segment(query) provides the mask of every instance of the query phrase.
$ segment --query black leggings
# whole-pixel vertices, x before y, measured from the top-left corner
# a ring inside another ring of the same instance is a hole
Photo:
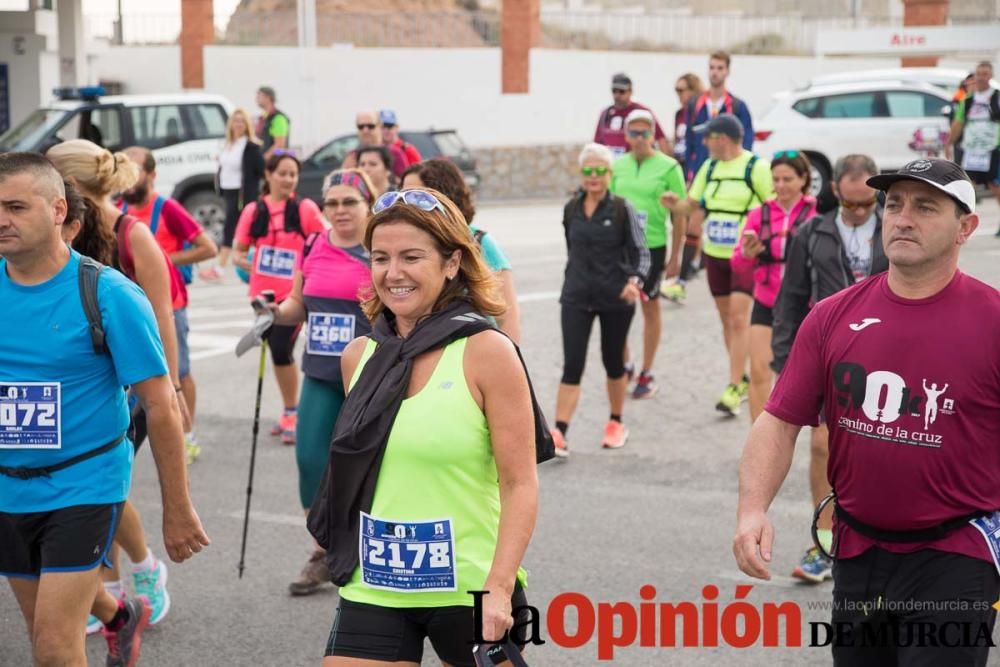
[[[268,335],[268,344],[272,361],[275,366],[286,366],[294,363],[293,348],[302,325],[287,326],[285,325],[273,325]]]
[[[600,318],[600,328],[602,359],[608,379],[619,379],[625,374],[624,361],[624,350],[631,321],[634,315],[634,308],[596,311],[563,304],[561,312],[564,358],[564,369],[561,382],[565,384],[576,385],[580,384],[585,365],[588,344],[593,322],[595,317]]]
[[[237,224],[241,211],[239,207],[241,189],[225,189],[220,191],[224,199],[225,207],[225,216],[222,246],[232,248],[234,237]]]

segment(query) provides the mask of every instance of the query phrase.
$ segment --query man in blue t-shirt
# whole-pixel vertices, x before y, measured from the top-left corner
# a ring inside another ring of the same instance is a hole
[[[130,420],[123,386],[130,385],[144,405],[163,495],[164,542],[171,559],[179,563],[209,544],[188,494],[181,419],[152,310],[142,291],[116,271],[105,269],[98,275],[97,294],[107,349],[97,349],[83,308],[80,285],[81,256],[62,242],[60,232],[68,210],[62,178],[46,158],[32,153],[0,154],[0,301],[10,323],[0,336],[0,521],[0,577],[6,575],[26,620],[37,664],[86,664],[84,625],[90,611],[102,621],[109,646],[109,665],[134,664],[139,648],[138,638],[150,619],[150,607],[143,597],[119,602],[100,587],[100,567],[105,562],[131,482],[133,447],[125,435]]]

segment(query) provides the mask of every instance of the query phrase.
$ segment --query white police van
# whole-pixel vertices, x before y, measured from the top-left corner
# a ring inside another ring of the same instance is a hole
[[[79,138],[88,139],[114,152],[136,144],[151,149],[157,161],[156,191],[180,201],[202,225],[217,243],[221,242],[225,206],[215,190],[216,158],[225,134],[226,121],[234,106],[222,96],[198,93],[106,96],[100,87],[55,89],[56,101],[32,113],[29,117],[0,136],[0,151],[44,151],[62,141]]]

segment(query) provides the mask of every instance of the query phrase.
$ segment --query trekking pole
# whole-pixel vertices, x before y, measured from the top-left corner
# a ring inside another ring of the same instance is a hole
[[[251,453],[243,527],[240,557],[238,568],[238,578],[242,578],[245,566],[245,556],[253,482],[258,435],[263,382],[265,371],[266,361],[267,339],[261,341],[261,348],[252,432],[252,440]]]

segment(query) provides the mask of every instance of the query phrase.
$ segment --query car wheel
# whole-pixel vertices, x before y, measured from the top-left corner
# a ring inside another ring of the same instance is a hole
[[[221,247],[223,239],[225,219],[225,204],[222,197],[209,190],[201,190],[188,195],[182,202],[184,207],[201,225],[207,234],[217,245]]]
[[[818,211],[822,214],[836,206],[836,200],[833,194],[831,184],[831,170],[828,162],[821,154],[807,153],[810,163],[810,185],[809,194],[816,198]]]

